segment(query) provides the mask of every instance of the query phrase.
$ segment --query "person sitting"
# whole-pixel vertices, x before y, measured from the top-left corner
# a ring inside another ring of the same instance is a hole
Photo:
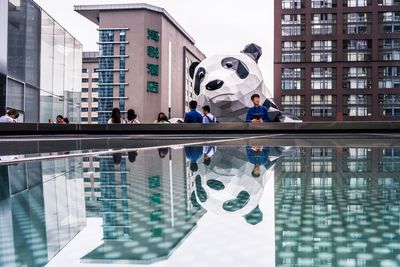
[[[64,117],[62,115],[58,115],[56,118],[56,124],[65,124]]]
[[[137,115],[133,109],[129,109],[127,113],[127,117],[126,124],[140,124],[140,122],[137,118]]]
[[[19,115],[18,111],[14,109],[11,109],[7,111],[7,112],[4,116],[0,117],[0,123],[16,123],[16,121],[19,116]]]
[[[203,122],[203,118],[201,114],[196,110],[197,106],[197,102],[193,100],[189,102],[190,112],[188,112],[185,114],[184,123],[201,123]]]
[[[123,119],[121,117],[121,113],[119,108],[115,107],[116,108],[113,108],[111,117],[108,121],[107,123],[110,124],[123,124],[125,123]]]
[[[260,97],[258,94],[254,94],[250,97],[254,105],[253,107],[249,108],[246,118],[246,122],[251,123],[256,123],[254,124],[260,123],[269,122],[268,113],[268,111],[266,107],[260,105],[261,99],[260,101]]]
[[[168,116],[164,113],[162,112],[161,111],[158,115],[157,119],[153,122],[156,123],[162,124],[165,123],[170,123]]]
[[[208,105],[204,105],[206,106],[203,106],[202,111],[203,109],[203,124],[205,124],[216,123],[217,121],[216,122],[216,118],[212,113],[211,115],[210,108]]]

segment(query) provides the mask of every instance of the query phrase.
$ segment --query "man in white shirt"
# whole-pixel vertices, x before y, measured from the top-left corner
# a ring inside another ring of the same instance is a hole
[[[215,116],[211,114],[210,109],[211,108],[207,105],[205,105],[205,107],[204,105],[202,109],[203,111],[203,124],[216,123],[217,121]]]
[[[4,116],[0,117],[0,123],[16,123],[16,121],[19,116],[19,115],[18,111],[14,109],[11,109],[7,111],[7,112]]]

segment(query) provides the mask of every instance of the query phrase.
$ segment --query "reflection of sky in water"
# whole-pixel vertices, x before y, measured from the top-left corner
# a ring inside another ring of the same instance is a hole
[[[63,158],[0,166],[0,266],[42,266],[52,259],[49,266],[77,266],[92,263],[146,264],[153,263],[158,266],[232,266],[400,266],[400,166],[400,148],[326,147],[244,147],[222,146],[211,149],[200,146],[182,149],[148,150],[121,154]]]

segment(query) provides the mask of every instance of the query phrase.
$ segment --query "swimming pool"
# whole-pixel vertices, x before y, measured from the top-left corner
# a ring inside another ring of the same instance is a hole
[[[153,265],[158,266],[400,266],[400,138],[396,135],[343,136],[331,135],[305,136],[276,135],[267,137],[243,138],[224,140],[176,140],[163,146],[166,140],[148,141],[156,147],[114,142],[99,144],[95,149],[79,146],[64,147],[38,145],[41,149],[25,153],[19,147],[18,154],[2,151],[0,165],[0,266],[99,266]]]

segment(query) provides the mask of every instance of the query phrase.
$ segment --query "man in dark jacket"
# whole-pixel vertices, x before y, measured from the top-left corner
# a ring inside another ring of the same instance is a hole
[[[260,96],[257,94],[253,94],[251,97],[252,103],[253,101],[254,106],[249,109],[246,118],[246,122],[251,123],[260,123],[269,122],[268,113],[268,111],[266,107],[260,105]]]

